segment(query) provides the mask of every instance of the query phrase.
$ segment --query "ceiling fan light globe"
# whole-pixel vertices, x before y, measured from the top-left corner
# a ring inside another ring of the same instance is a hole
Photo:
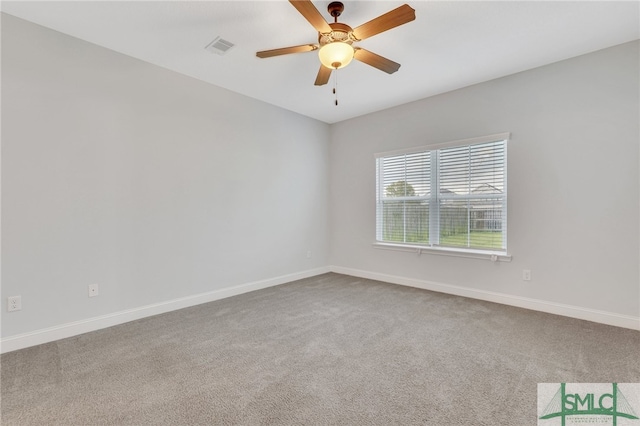
[[[343,42],[332,42],[321,47],[319,51],[319,58],[323,66],[332,69],[338,69],[347,66],[352,60],[354,56],[354,49],[350,44]]]

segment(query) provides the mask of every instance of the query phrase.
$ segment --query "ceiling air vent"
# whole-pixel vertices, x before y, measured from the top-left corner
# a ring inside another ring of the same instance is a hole
[[[228,41],[221,38],[221,37],[216,37],[209,45],[204,48],[208,51],[220,55],[227,53],[234,45],[234,44]]]

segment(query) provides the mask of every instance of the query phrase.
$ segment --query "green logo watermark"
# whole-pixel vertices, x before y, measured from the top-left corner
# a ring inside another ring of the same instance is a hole
[[[559,425],[563,426],[580,424],[621,426],[632,425],[640,426],[640,419],[636,413],[640,408],[640,383],[635,383],[540,383],[538,387],[538,425],[548,426]]]

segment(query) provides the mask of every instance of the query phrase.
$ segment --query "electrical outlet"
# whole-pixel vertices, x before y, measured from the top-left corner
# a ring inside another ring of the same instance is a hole
[[[13,297],[8,297],[8,310],[9,312],[21,310],[22,306],[21,305],[21,296],[11,296]]]
[[[309,260],[312,256],[312,251],[310,250],[308,250],[306,256]]]
[[[522,279],[525,281],[531,281],[531,271],[526,269],[522,271]]]
[[[98,284],[92,284],[88,286],[88,297],[94,297],[99,295],[99,288]]]

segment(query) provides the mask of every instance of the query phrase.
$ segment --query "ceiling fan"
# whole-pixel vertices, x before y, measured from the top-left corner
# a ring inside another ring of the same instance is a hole
[[[328,5],[328,12],[334,19],[334,23],[327,23],[323,17],[310,0],[288,0],[318,32],[318,44],[307,44],[257,52],[256,57],[265,58],[287,54],[307,52],[318,50],[321,65],[314,84],[320,86],[327,83],[333,70],[344,67],[355,59],[390,74],[399,70],[400,64],[352,44],[365,39],[414,20],[416,10],[405,4],[355,28],[336,21],[344,9],[343,3],[338,1],[332,2]]]

